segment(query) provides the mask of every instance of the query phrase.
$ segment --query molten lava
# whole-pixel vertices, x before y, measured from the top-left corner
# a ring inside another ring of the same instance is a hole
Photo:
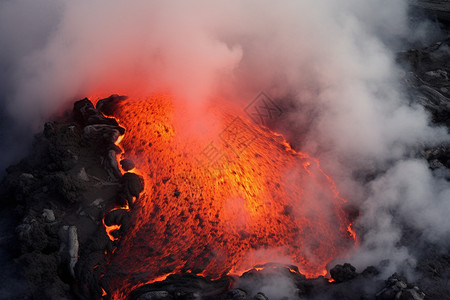
[[[117,105],[114,116],[127,130],[121,144],[125,152],[123,156],[136,161],[136,172],[145,178],[145,189],[131,211],[131,229],[122,235],[119,248],[113,256],[106,276],[111,276],[109,286],[116,297],[133,287],[162,278],[168,273],[185,272],[200,273],[215,278],[225,274],[240,273],[256,265],[274,261],[297,264],[301,272],[310,277],[326,274],[325,265],[341,254],[354,243],[355,237],[342,206],[345,200],[340,197],[332,180],[320,168],[318,161],[305,154],[294,151],[280,135],[250,122],[244,117],[238,117],[217,111],[216,116],[220,119],[221,129],[215,137],[190,135],[183,132],[183,128],[174,126],[175,121],[172,98],[165,96],[159,96],[140,101],[124,100]]]

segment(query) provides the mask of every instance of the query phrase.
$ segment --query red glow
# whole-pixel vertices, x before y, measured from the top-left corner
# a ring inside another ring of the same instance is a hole
[[[127,100],[121,103],[114,116],[127,130],[121,144],[125,152],[124,156],[135,161],[139,173],[145,179],[145,190],[137,201],[132,214],[132,231],[123,236],[120,254],[112,257],[109,272],[118,274],[109,285],[114,287],[113,298],[119,298],[132,288],[144,283],[133,279],[145,277],[147,282],[162,280],[170,274],[189,271],[216,278],[228,273],[240,274],[256,265],[274,261],[288,261],[298,265],[300,272],[311,278],[326,274],[326,264],[343,253],[354,244],[356,236],[341,205],[347,201],[340,197],[335,183],[320,167],[318,160],[292,149],[281,135],[255,125],[242,117],[237,119],[216,109],[216,114],[221,122],[222,129],[214,139],[214,134],[196,135],[174,126],[175,121],[172,100],[169,96],[159,96],[139,101]],[[238,129],[243,138],[241,142],[249,142],[242,151],[236,152],[238,146],[223,138],[223,134],[238,119]],[[201,156],[210,144],[220,151],[220,159],[211,164]]]
[[[121,225],[116,225],[114,224],[109,226],[105,224],[104,218],[103,217],[102,222],[103,224],[106,229],[106,232],[108,236],[111,241],[115,241],[118,240],[118,237],[114,237],[112,233],[113,232],[120,229],[121,227]],[[120,209],[129,210],[129,206],[127,204],[126,206],[112,209],[108,213],[117,209]]]
[[[106,228],[106,232],[108,236],[111,241],[115,241],[119,239],[118,238],[113,236],[112,233],[113,231],[118,230],[119,230],[121,226],[119,225],[114,225],[108,226],[103,223]]]
[[[347,226],[347,230],[350,234],[353,240],[357,241],[357,239],[356,232],[353,230],[352,225],[354,224],[350,224]]]

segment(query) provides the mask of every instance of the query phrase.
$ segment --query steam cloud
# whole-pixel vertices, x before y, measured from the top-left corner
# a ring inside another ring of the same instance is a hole
[[[276,99],[290,98],[292,105],[285,121],[291,126],[290,139],[304,151],[320,158],[322,165],[335,179],[343,195],[361,208],[361,216],[356,224],[365,230],[364,240],[359,250],[346,259],[361,268],[387,258],[391,259],[389,272],[406,263],[414,265],[413,251],[398,245],[401,235],[398,220],[406,220],[410,226],[423,232],[423,238],[439,244],[450,239],[450,225],[447,217],[450,213],[450,188],[448,182],[429,170],[425,162],[410,155],[422,145],[434,145],[450,139],[445,129],[430,126],[430,117],[422,107],[409,104],[398,82],[404,72],[394,61],[394,53],[405,45],[430,40],[432,24],[415,23],[412,36],[407,1],[369,0],[333,1],[286,1],[279,3],[268,1],[213,2],[191,1],[104,1],[2,0],[0,4],[0,66],[2,119],[2,167],[10,164],[29,142],[28,128],[37,130],[44,120],[71,105],[73,101],[87,95],[127,94],[131,96],[154,92],[169,92],[185,103],[200,109],[211,98],[218,95],[232,99],[244,106],[263,90]],[[362,170],[379,174],[373,181],[362,183],[353,174]],[[24,134],[21,142],[15,138],[18,134]]]

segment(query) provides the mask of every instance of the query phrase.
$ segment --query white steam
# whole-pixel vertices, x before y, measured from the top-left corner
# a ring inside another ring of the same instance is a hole
[[[448,217],[450,213],[450,186],[448,181],[433,175],[426,162],[414,159],[396,162],[386,173],[370,183],[369,188],[370,193],[362,205],[363,217],[358,221],[367,231],[364,236],[365,241],[353,257],[354,263],[361,267],[378,263],[383,260],[390,259],[384,275],[389,275],[396,271],[410,272],[415,265],[415,259],[412,252],[419,251],[425,242],[431,242],[438,250],[449,249],[450,221]],[[402,236],[401,228],[416,230],[421,234],[413,240],[417,248],[408,249],[400,244]]]
[[[272,272],[266,270],[263,274],[260,274],[256,276],[250,276],[239,279],[237,287],[242,289],[246,291],[250,299],[255,299],[256,293],[262,293],[269,299],[277,300],[290,299],[294,296],[298,294],[298,289],[295,285],[292,279],[288,275],[281,272],[275,273],[276,272],[270,273]]]
[[[412,35],[408,26],[407,1],[372,0],[275,1],[126,1],[100,1],[2,0],[0,4],[0,60],[6,85],[1,91],[1,104],[18,123],[35,126],[78,98],[95,94],[107,95],[114,93],[130,95],[166,91],[195,107],[200,107],[209,99],[219,95],[232,99],[245,106],[262,90],[276,98],[291,95],[300,112],[290,112],[292,123],[309,129],[301,141],[302,149],[320,158],[323,168],[334,177],[344,196],[362,207],[358,223],[367,230],[363,244],[350,260],[360,268],[387,258],[399,263],[412,260],[411,251],[397,245],[401,235],[398,220],[406,220],[410,226],[423,232],[424,239],[439,243],[450,238],[449,213],[449,184],[432,173],[422,160],[402,160],[412,150],[423,144],[432,145],[449,139],[445,129],[429,127],[429,117],[423,108],[409,105],[402,95],[398,82],[401,71],[394,61],[394,53],[404,41],[414,41],[425,36],[427,26],[418,25],[418,36]],[[377,168],[386,172],[372,182],[363,185],[353,180],[351,175],[355,170]],[[302,116],[302,107],[312,108],[315,117]]]

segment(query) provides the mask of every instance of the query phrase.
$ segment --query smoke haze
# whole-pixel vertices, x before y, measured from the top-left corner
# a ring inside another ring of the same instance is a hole
[[[414,265],[413,251],[397,244],[401,238],[400,220],[423,232],[423,239],[441,245],[450,238],[450,227],[448,223],[450,191],[449,183],[428,168],[427,163],[414,155],[420,147],[435,145],[450,140],[446,129],[430,126],[430,117],[422,107],[410,104],[402,91],[400,80],[405,72],[395,62],[394,53],[407,45],[425,43],[438,36],[432,23],[409,23],[407,1],[370,0],[334,1],[267,1],[213,2],[191,1],[103,1],[1,0],[0,5],[0,77],[2,84],[0,91],[1,109],[2,169],[23,155],[31,140],[30,129],[36,132],[49,117],[71,106],[74,100],[91,95],[107,96],[114,93],[132,96],[166,91],[195,110],[200,110],[217,96],[229,99],[244,107],[261,91],[265,91],[275,99],[290,99],[293,109],[285,113],[286,123],[291,125],[290,138],[301,150],[319,158],[322,166],[336,181],[343,196],[360,207],[362,213],[356,225],[364,229],[364,238],[359,249],[346,259],[360,268],[390,258],[390,272],[405,264]],[[353,175],[362,170],[378,174],[373,180],[364,183]]]

